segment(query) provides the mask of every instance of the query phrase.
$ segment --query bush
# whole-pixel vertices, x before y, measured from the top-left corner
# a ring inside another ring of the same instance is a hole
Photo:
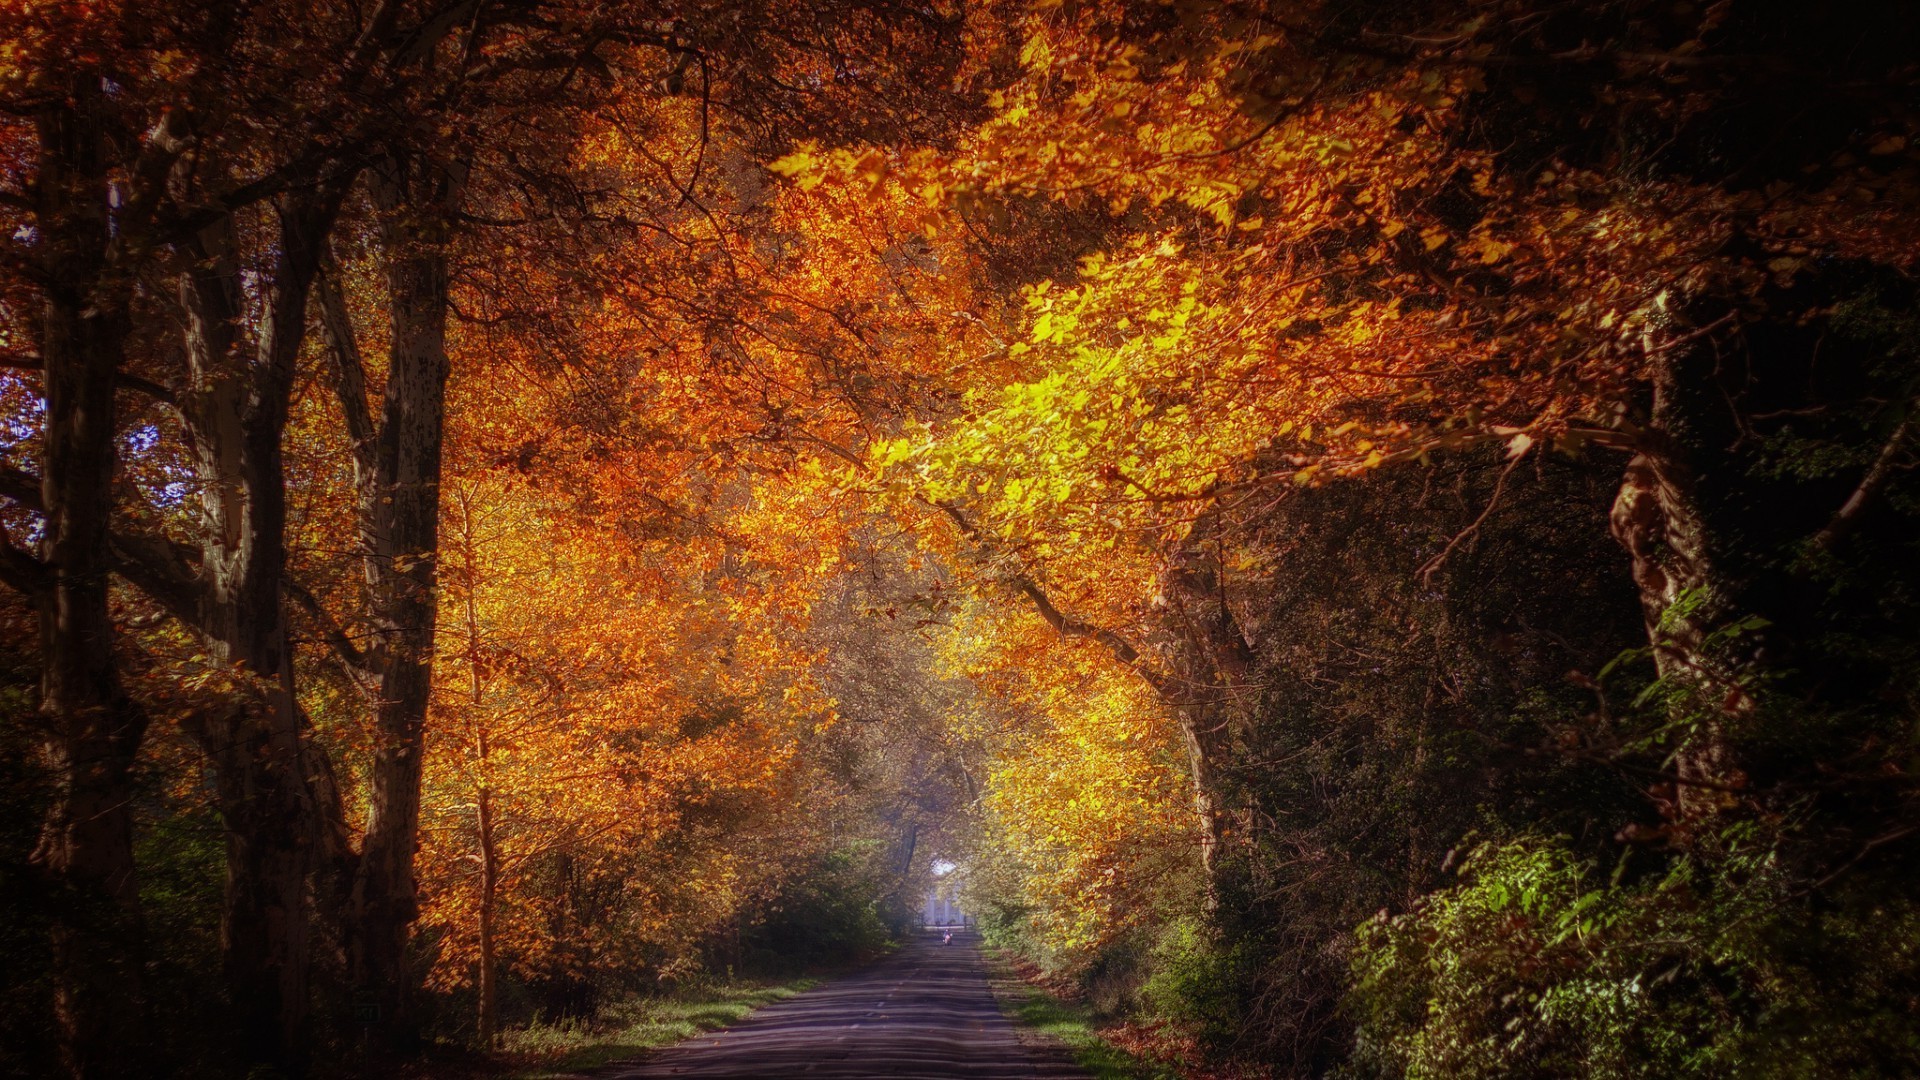
[[[1246,947],[1227,947],[1201,923],[1189,918],[1167,924],[1151,953],[1152,974],[1143,987],[1140,997],[1152,1016],[1188,1027],[1205,1041],[1217,1044],[1232,1038],[1245,1011],[1251,955]]]
[[[1350,1077],[1473,1078],[1563,1076],[1606,1078],[1703,1077],[1863,1077],[1915,1074],[1920,1055],[1908,1013],[1920,969],[1920,909],[1907,900],[1854,905],[1834,896],[1817,906],[1781,864],[1779,838],[1742,825],[1630,885],[1602,880],[1593,862],[1574,857],[1562,841],[1531,838],[1481,845],[1468,858],[1457,886],[1433,893],[1406,915],[1375,920],[1359,928],[1352,1007],[1359,1023]]]

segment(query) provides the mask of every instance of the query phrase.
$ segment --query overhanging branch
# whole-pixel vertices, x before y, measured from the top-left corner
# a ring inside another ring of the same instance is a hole
[[[1157,692],[1163,692],[1169,683],[1168,677],[1148,665],[1139,650],[1123,636],[1113,630],[1091,624],[1068,615],[1059,609],[1042,585],[1023,570],[1008,575],[1007,581],[1016,591],[1027,598],[1044,621],[1064,638],[1091,640],[1106,649],[1114,658],[1137,674]],[[942,501],[930,503],[953,520],[966,537],[984,546],[988,539],[951,501]]]

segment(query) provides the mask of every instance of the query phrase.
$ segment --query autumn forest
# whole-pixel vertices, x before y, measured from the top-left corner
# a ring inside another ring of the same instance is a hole
[[[1078,1009],[1146,1075],[1189,1078],[1876,1077],[1920,1074],[1920,7],[1883,0],[0,0],[0,1077],[505,1077],[655,1001],[847,970],[915,935],[929,890],[953,889],[993,954]]]

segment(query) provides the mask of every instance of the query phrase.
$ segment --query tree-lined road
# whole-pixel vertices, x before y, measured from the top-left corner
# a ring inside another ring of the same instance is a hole
[[[943,947],[938,936],[925,936],[875,965],[759,1011],[735,1027],[704,1035],[656,1052],[629,1067],[612,1070],[607,1080],[664,1080],[668,1078],[750,1078],[802,1077],[814,1080],[1029,1080],[1036,1077],[1081,1080],[1087,1076],[1058,1051],[1023,1045],[994,1001],[975,935],[963,935]]]

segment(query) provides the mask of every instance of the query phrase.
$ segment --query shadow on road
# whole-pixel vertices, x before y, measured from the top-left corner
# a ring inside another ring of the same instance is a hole
[[[820,1080],[958,1080],[1028,1080],[1034,1078],[1085,1079],[1064,1054],[1021,1045],[1011,1024],[995,1004],[975,933],[956,934],[948,946],[933,931],[875,965],[759,1011],[734,1028],[697,1037],[600,1074],[608,1080],[655,1080],[659,1078],[744,1078],[805,1077]]]

